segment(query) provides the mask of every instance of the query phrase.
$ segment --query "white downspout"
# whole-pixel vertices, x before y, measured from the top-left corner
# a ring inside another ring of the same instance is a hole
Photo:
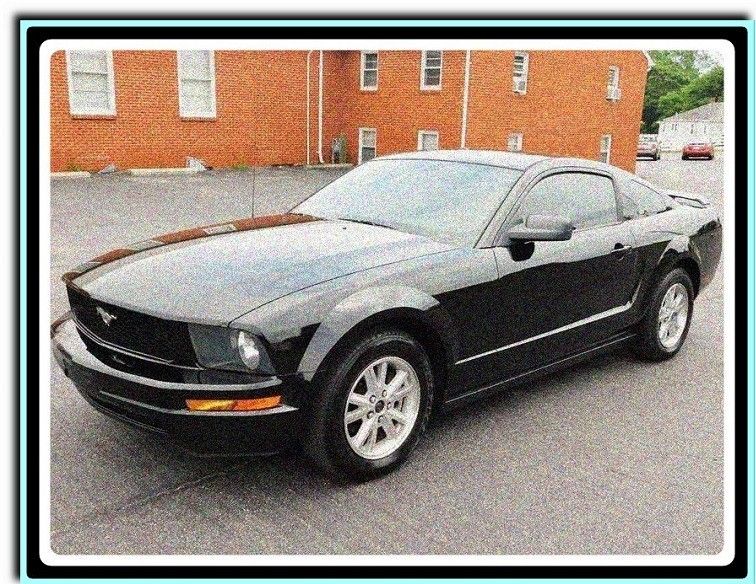
[[[314,49],[307,52],[306,73],[306,164],[310,166],[310,92],[310,57]]]
[[[318,89],[319,93],[318,114],[318,157],[320,165],[324,163],[323,156],[323,50],[320,50],[319,59],[319,85]]]
[[[471,51],[467,49],[465,59],[465,65],[464,82],[463,97],[462,116],[461,131],[460,148],[465,150],[466,146],[467,117],[468,113],[469,87],[469,81],[471,62]]]

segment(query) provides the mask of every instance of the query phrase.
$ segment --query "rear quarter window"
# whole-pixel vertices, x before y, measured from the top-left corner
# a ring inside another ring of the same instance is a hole
[[[668,196],[661,193],[635,180],[627,180],[624,185],[624,199],[630,203],[629,205],[625,204],[626,209],[626,213],[629,217],[646,216],[657,214],[668,210],[672,205],[671,201]]]

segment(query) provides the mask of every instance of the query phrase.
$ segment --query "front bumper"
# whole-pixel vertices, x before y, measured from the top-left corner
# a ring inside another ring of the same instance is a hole
[[[302,382],[293,376],[267,378],[250,383],[217,384],[185,383],[158,380],[114,369],[93,356],[82,341],[73,320],[69,319],[57,324],[52,332],[52,343],[55,359],[83,397],[95,408],[105,414],[139,428],[171,438],[181,446],[199,454],[250,455],[270,454],[281,450],[299,440],[301,429],[300,409],[294,405],[300,403],[303,390]],[[180,406],[188,399],[238,399],[264,397],[271,395],[283,395],[282,404],[273,408],[256,411],[191,411]]]

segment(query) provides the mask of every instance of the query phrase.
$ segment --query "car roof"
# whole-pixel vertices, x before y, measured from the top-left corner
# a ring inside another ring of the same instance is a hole
[[[492,150],[447,150],[417,151],[387,155],[376,158],[375,160],[433,160],[487,165],[524,171],[536,165],[545,169],[551,168],[576,166],[592,168],[608,171],[615,171],[616,167],[592,160],[577,158],[565,158]]]
[[[446,150],[418,151],[394,154],[378,157],[379,160],[415,159],[447,161],[496,166],[513,169],[524,170],[536,163],[546,159],[545,156],[490,150],[472,150],[463,149],[459,150]]]

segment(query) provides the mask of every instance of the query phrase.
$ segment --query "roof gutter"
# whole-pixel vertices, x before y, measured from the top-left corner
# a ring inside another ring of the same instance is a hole
[[[306,164],[310,166],[310,133],[311,135],[310,126],[310,57],[314,50],[309,50],[306,59]]]
[[[323,58],[324,60],[323,50],[319,50],[319,83],[318,90],[319,94],[318,99],[318,159],[320,164],[324,164],[323,155]]]
[[[462,116],[461,127],[460,148],[465,150],[466,146],[467,118],[468,114],[469,92],[469,82],[471,63],[471,50],[466,50],[465,61],[464,84],[463,93]]]

